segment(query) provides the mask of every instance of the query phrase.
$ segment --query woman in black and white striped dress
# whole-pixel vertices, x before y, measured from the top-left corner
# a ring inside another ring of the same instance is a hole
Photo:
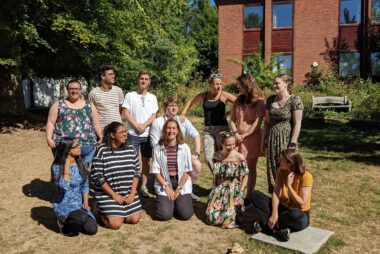
[[[126,145],[126,130],[122,123],[116,122],[112,122],[104,128],[104,144],[98,147],[93,158],[92,170],[92,174],[95,184],[95,198],[97,202],[98,211],[104,224],[109,228],[117,230],[125,223],[135,224],[139,222],[140,218],[141,204],[136,190],[140,174],[139,161],[135,149],[130,145]]]

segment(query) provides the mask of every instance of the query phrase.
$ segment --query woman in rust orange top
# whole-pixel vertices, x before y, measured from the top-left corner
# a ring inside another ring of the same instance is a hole
[[[311,199],[311,191],[313,183],[313,176],[305,169],[301,155],[296,151],[292,149],[287,149],[282,152],[280,156],[280,164],[277,170],[276,179],[275,190],[272,195],[272,199],[258,191],[251,192],[250,201],[252,201],[254,213],[258,214],[260,219],[254,223],[254,228],[257,233],[263,229],[272,234],[280,241],[288,241],[290,236],[290,232],[300,231],[309,226],[309,215]]]

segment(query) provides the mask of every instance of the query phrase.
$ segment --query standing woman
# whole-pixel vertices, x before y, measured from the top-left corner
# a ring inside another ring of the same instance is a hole
[[[57,192],[53,204],[54,212],[58,218],[57,222],[61,233],[67,236],[76,236],[80,232],[90,235],[96,234],[97,230],[97,224],[95,219],[90,210],[88,201],[89,197],[89,180],[87,172],[80,156],[81,148],[77,140],[67,137],[63,137],[57,145],[54,161],[52,165],[52,171],[53,181],[57,187]]]
[[[215,163],[213,168],[214,180],[214,186],[209,195],[206,213],[211,224],[220,226],[223,228],[233,228],[239,225],[239,220],[237,216],[238,211],[244,203],[245,190],[247,182],[248,167],[244,155],[235,150],[236,140],[234,134],[230,132],[222,133],[222,150],[215,153],[214,158]]]
[[[123,223],[135,224],[139,222],[141,206],[140,200],[136,190],[140,173],[138,156],[132,145],[126,145],[127,132],[123,124],[118,122],[113,122],[105,127],[104,134],[104,144],[100,145],[97,149],[94,156],[91,173],[95,183],[94,191],[97,204],[98,211],[103,222],[108,228],[116,230],[120,228]]]
[[[153,150],[153,160],[151,172],[156,178],[154,185],[157,196],[157,206],[156,215],[158,219],[163,221],[170,220],[174,216],[181,220],[188,220],[193,216],[192,191],[192,182],[190,177],[192,170],[191,150],[188,145],[184,143],[183,138],[179,124],[175,119],[171,118],[165,122],[162,130],[162,134],[158,145],[155,146]]]
[[[261,146],[263,151],[266,150],[267,164],[267,169],[268,189],[271,194],[273,191],[277,168],[278,168],[280,161],[280,155],[283,150],[290,149],[296,150],[298,138],[300,133],[303,111],[304,107],[300,97],[289,92],[292,84],[291,77],[285,74],[283,74],[275,78],[274,83],[274,89],[276,94],[267,98],[266,105],[266,110],[264,130]]]
[[[211,74],[208,80],[209,91],[199,94],[186,103],[186,104],[181,114],[184,118],[192,106],[202,102],[204,114],[204,123],[205,127],[204,132],[204,143],[206,160],[210,169],[212,169],[213,164],[212,159],[215,152],[221,150],[221,138],[219,134],[221,132],[229,130],[228,123],[226,119],[226,102],[234,103],[236,96],[222,90],[222,79],[221,81],[222,74]]]
[[[256,169],[258,158],[264,155],[261,149],[261,126],[263,118],[265,115],[265,103],[262,97],[262,92],[253,76],[246,74],[242,74],[237,80],[237,87],[240,93],[233,105],[233,107],[230,115],[231,123],[231,130],[236,133],[236,139],[239,146],[239,152],[244,154],[247,160],[249,171],[249,175],[247,189],[247,193],[250,193],[255,188],[257,172]]]
[[[83,100],[81,97],[81,84],[77,79],[72,79],[67,83],[66,88],[68,93],[68,97],[64,99],[55,102],[50,108],[46,128],[46,137],[49,147],[51,147],[54,153],[56,146],[63,137],[75,137],[81,146],[81,155],[86,166],[88,166],[92,159],[97,138],[96,137],[102,138],[102,130],[99,123],[98,114],[96,107],[91,102]]]

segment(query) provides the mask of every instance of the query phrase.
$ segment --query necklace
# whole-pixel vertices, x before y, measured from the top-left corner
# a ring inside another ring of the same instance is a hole
[[[279,106],[280,107],[284,106],[288,100],[290,96],[286,97],[285,97],[280,100],[277,101],[277,102]]]

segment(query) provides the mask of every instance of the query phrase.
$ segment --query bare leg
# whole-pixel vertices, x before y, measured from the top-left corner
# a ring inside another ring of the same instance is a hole
[[[247,159],[247,162],[249,170],[248,180],[247,189],[247,195],[252,192],[255,188],[257,175],[257,164],[258,158],[251,158]]]
[[[150,158],[146,157],[142,157],[142,186],[146,186],[147,182],[147,180],[149,173],[150,165],[149,161],[150,163]]]
[[[139,212],[134,214],[130,216],[129,216],[124,219],[124,222],[130,224],[136,224],[140,221],[141,213],[142,212]]]
[[[108,216],[110,217],[105,216],[101,216],[101,218],[106,227],[107,227],[114,230],[118,230],[122,225],[124,221],[124,217],[114,216]]]

